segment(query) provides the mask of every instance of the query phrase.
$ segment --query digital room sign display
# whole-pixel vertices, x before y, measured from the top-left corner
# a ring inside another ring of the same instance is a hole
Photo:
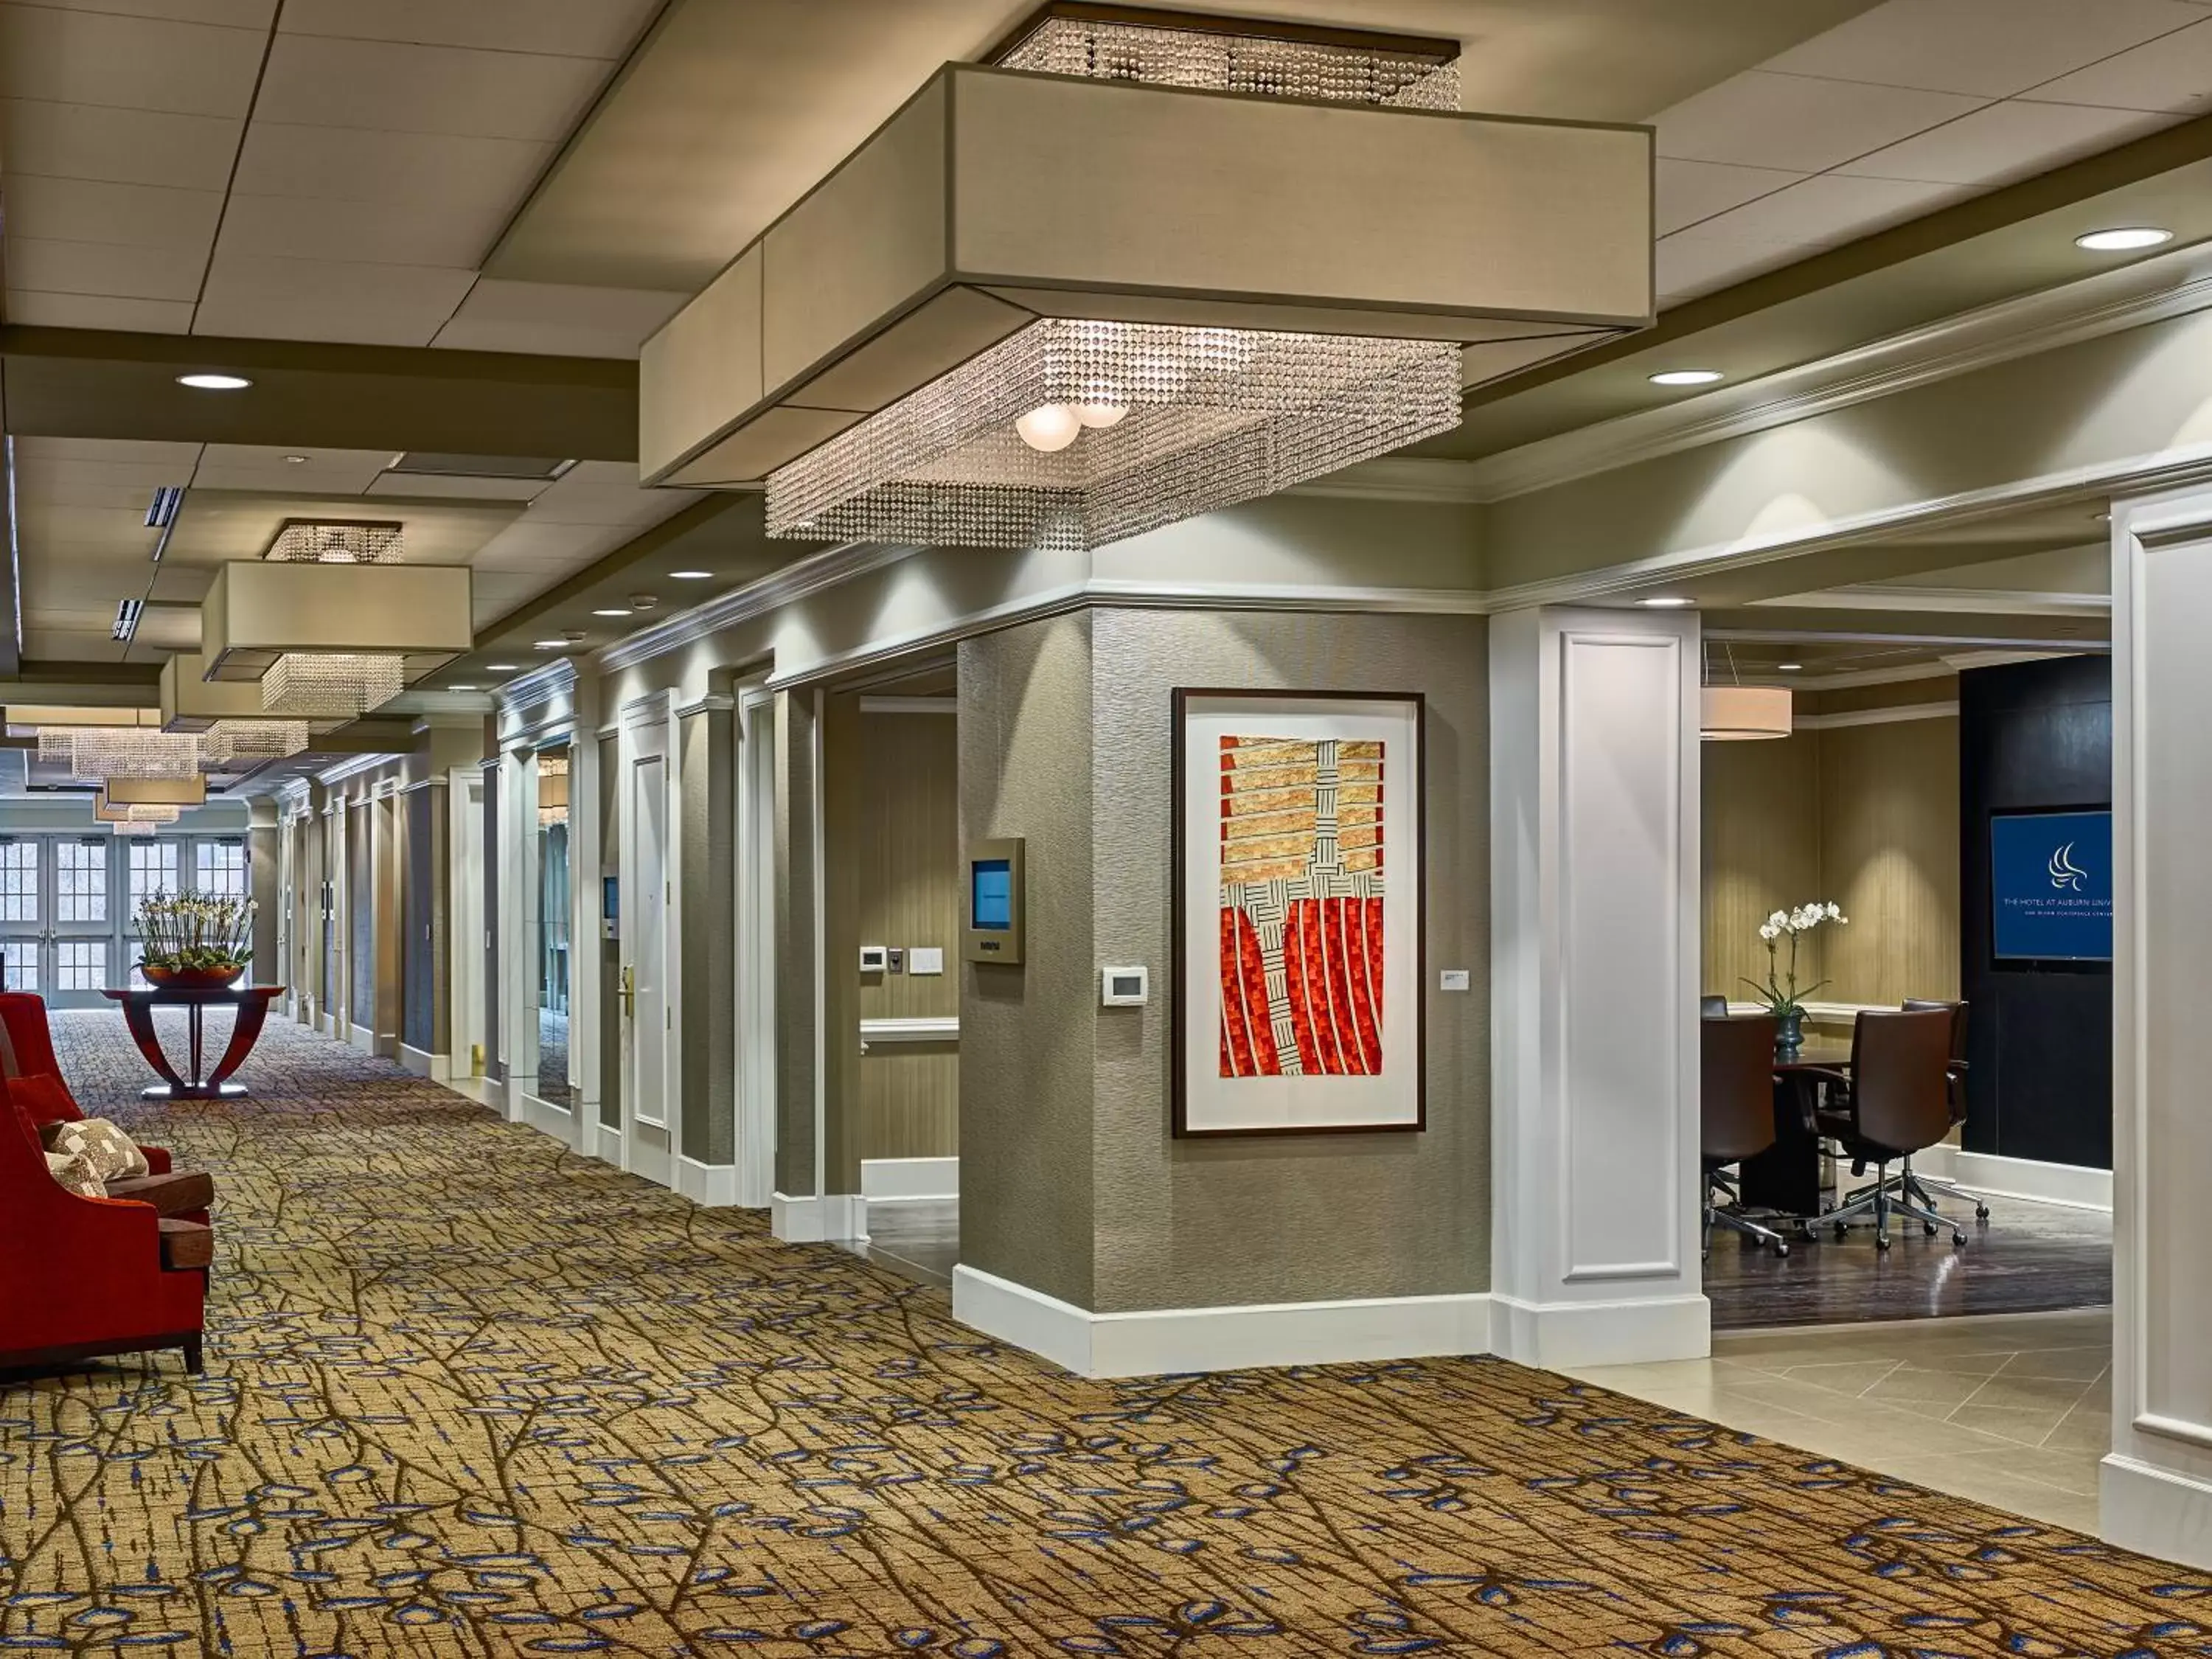
[[[1999,813],[1990,817],[1992,956],[1998,961],[2109,963],[2112,955],[2114,902],[2112,822],[2110,810]]]

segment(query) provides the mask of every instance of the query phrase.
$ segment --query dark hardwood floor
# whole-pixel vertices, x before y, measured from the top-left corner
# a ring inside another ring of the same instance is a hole
[[[1823,1227],[1814,1240],[1792,1239],[1790,1255],[1784,1259],[1717,1228],[1705,1278],[1715,1329],[1736,1329],[1981,1314],[2045,1311],[2108,1305],[2112,1298],[2112,1217],[2106,1212],[1993,1198],[1990,1220],[1975,1222],[1970,1206],[1944,1202],[1944,1213],[1960,1216],[1970,1242],[1956,1248],[1948,1230],[1928,1238],[1917,1224],[1893,1224],[1891,1250],[1877,1251],[1871,1226],[1856,1228],[1842,1240]]]

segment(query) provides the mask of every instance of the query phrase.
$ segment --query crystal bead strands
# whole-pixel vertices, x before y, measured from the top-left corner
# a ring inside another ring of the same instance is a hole
[[[206,752],[200,734],[171,732],[134,727],[41,727],[39,735],[39,759],[67,764],[73,779],[94,782],[111,777],[189,778],[199,772]]]
[[[309,730],[306,720],[222,720],[212,724],[204,733],[210,758],[219,762],[285,758],[305,750],[309,742]]]
[[[1125,80],[1208,90],[1436,110],[1458,110],[1462,88],[1456,63],[1418,50],[1267,38],[1206,28],[1163,27],[1068,16],[1051,16],[999,58],[1000,66],[1026,71]]]
[[[404,659],[399,655],[378,653],[291,653],[280,654],[261,681],[262,707],[271,714],[313,719],[350,719],[364,714],[398,695],[404,689]]]
[[[294,520],[285,521],[264,556],[269,560],[289,562],[394,563],[404,562],[404,528],[400,524]]]
[[[1081,550],[1273,492],[1452,428],[1460,418],[1459,348],[1444,342],[1044,319],[769,475],[766,525],[770,536]]]

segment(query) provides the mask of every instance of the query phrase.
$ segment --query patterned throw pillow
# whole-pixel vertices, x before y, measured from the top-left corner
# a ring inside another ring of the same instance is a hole
[[[117,1127],[105,1119],[92,1118],[65,1123],[58,1127],[47,1146],[50,1152],[64,1157],[82,1157],[101,1182],[148,1173],[149,1166],[143,1152]]]
[[[64,1189],[80,1197],[98,1198],[106,1196],[104,1184],[90,1161],[82,1153],[62,1154],[49,1152],[45,1156],[51,1173]]]

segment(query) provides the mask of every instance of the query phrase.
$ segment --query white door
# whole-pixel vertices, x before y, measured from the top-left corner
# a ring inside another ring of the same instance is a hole
[[[449,776],[449,984],[448,1035],[452,1074],[467,1078],[475,1069],[471,1051],[485,1042],[486,963],[488,951],[484,903],[486,860],[483,775],[479,769],[455,769]]]
[[[624,1126],[628,1168],[652,1181],[673,1185],[675,1115],[669,1110],[665,1042],[670,1027],[665,957],[668,886],[666,768],[663,757],[638,758],[631,768],[629,888],[619,895],[624,966]]]
[[[744,699],[739,744],[738,976],[738,1203],[746,1207],[768,1208],[772,1201],[775,1148],[774,837],[775,787],[775,708],[772,697],[763,690]]]

